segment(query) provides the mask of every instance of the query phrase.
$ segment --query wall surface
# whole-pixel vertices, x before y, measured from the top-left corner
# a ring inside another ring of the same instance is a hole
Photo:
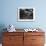
[[[2,29],[3,26],[3,28],[9,26],[7,25],[12,24],[17,28],[23,29],[26,28],[35,28],[40,27],[45,29],[46,27],[46,0],[0,0],[0,29]],[[35,21],[31,22],[32,21],[28,22],[18,22],[17,19],[17,8],[19,8],[20,7],[31,7],[35,8]],[[2,30],[0,30],[0,31],[1,31]]]

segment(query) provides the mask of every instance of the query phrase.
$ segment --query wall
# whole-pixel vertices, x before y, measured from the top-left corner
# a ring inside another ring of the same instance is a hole
[[[20,29],[26,28],[30,28],[28,27],[32,28],[36,28],[39,27],[46,28],[46,20],[45,22],[46,18],[46,7],[45,3],[46,5],[46,0],[0,0],[0,13],[1,11],[0,18],[0,25],[3,25],[3,27],[9,25],[9,24],[13,24],[16,28],[22,28]],[[36,21],[30,22],[18,22],[17,19],[17,8],[19,7],[34,7],[35,9],[36,14],[35,12],[36,19],[34,20]]]

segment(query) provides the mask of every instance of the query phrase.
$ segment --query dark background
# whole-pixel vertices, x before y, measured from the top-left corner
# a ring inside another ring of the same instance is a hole
[[[20,19],[33,19],[33,9],[20,9]]]

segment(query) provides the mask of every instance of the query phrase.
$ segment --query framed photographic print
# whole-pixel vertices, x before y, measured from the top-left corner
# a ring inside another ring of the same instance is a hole
[[[18,21],[34,21],[35,19],[35,8],[27,7],[19,7],[18,10]]]

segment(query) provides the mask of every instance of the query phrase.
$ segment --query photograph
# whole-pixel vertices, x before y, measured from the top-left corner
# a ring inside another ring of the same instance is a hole
[[[33,8],[26,8],[28,7],[25,8],[21,7],[23,8],[18,8],[18,21],[33,21],[35,18],[35,9]]]
[[[45,3],[46,5],[46,0],[0,0],[0,46],[46,46],[46,6]]]

